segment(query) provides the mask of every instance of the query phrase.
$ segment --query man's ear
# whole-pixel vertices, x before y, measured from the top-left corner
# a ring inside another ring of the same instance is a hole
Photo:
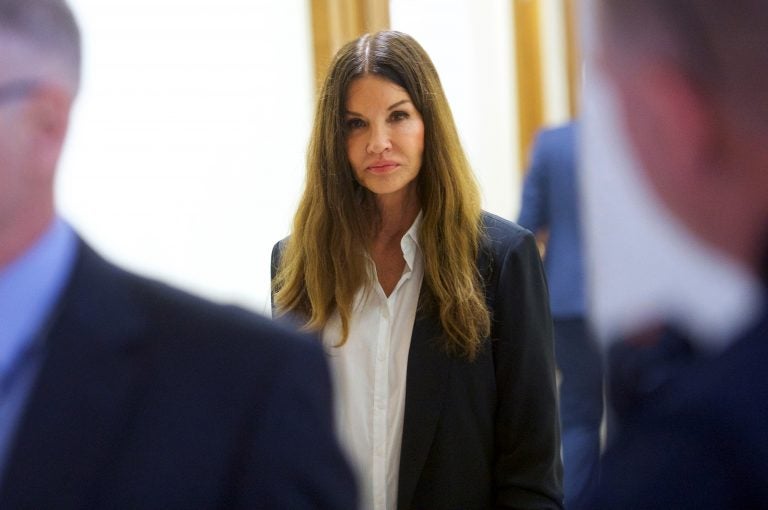
[[[661,172],[666,174],[660,179],[653,179],[656,183],[679,179],[676,188],[681,189],[701,178],[695,174],[711,167],[712,150],[717,147],[715,138],[717,134],[716,111],[710,99],[692,79],[678,66],[671,61],[657,60],[636,62],[630,65],[632,72],[623,73],[618,79],[623,81],[619,84],[619,92],[628,133],[647,172],[653,174]]]
[[[67,88],[53,84],[43,84],[35,89],[29,103],[28,120],[32,143],[35,153],[30,156],[35,158],[38,168],[53,169],[57,166],[69,125],[70,113],[73,101],[73,95]]]

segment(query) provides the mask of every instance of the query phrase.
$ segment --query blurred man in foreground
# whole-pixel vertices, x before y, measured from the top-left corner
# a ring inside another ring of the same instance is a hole
[[[650,329],[615,346],[609,356],[612,401],[618,416],[619,432],[604,458],[599,488],[582,504],[583,508],[735,509],[768,507],[768,370],[768,308],[768,101],[764,100],[768,84],[768,10],[761,0],[735,0],[727,3],[716,0],[598,0],[604,65],[617,90],[627,131],[646,177],[665,206],[694,236],[752,275],[763,287],[761,310],[751,324],[735,334],[705,338],[671,316],[658,329]]]
[[[115,268],[90,249],[54,211],[53,181],[79,82],[80,48],[78,26],[64,0],[0,0],[0,508],[306,508],[355,508],[355,487],[332,432],[329,377],[320,347],[244,311],[218,306]]]

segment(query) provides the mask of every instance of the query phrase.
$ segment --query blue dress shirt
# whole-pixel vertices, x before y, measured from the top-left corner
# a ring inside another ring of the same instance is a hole
[[[68,279],[75,261],[78,243],[75,233],[62,219],[56,218],[50,227],[32,247],[10,264],[0,270],[0,480],[7,461],[16,428],[43,356],[42,328],[51,315]]]

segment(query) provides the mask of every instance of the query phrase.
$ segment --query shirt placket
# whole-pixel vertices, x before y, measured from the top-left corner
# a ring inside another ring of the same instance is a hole
[[[387,508],[386,503],[387,488],[386,483],[387,461],[387,422],[389,374],[388,366],[389,352],[389,338],[391,334],[391,319],[392,315],[389,300],[383,297],[381,309],[381,319],[379,323],[376,346],[374,385],[373,434],[373,461],[372,468],[374,508],[383,510]]]

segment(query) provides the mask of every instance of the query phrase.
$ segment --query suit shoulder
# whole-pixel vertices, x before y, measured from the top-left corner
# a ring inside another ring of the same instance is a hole
[[[291,236],[286,237],[274,243],[272,250],[272,254],[273,260],[277,256],[279,256],[285,248]]]
[[[567,142],[572,142],[577,134],[578,130],[578,123],[572,122],[560,125],[543,129],[537,135],[539,142],[544,144],[553,143],[561,145]]]
[[[215,303],[157,281],[135,276],[134,287],[140,298],[147,306],[147,312],[153,315],[156,321],[168,321],[176,326],[177,331],[182,330],[191,337],[207,341],[216,340],[216,348],[225,348],[226,344],[236,344],[237,349],[263,352],[270,351],[277,355],[282,351],[294,353],[308,348],[311,343],[309,335],[302,335],[287,327],[263,316],[237,306]]]
[[[283,253],[290,237],[285,237],[274,244],[272,249],[271,256],[271,277],[274,279],[281,261]]]
[[[132,317],[132,323],[139,323],[144,336],[151,338],[155,343],[177,350],[215,350],[232,354],[247,353],[269,358],[321,349],[312,336],[302,334],[263,316],[236,306],[216,303],[162,282],[127,271],[103,259],[93,251],[87,250],[85,255],[89,269],[83,277],[87,287],[81,294],[88,292],[90,301],[102,297],[104,310]]]
[[[514,222],[503,218],[494,214],[484,211],[482,214],[482,222],[484,229],[486,243],[493,245],[517,246],[526,239],[533,239],[533,235],[529,230]]]
[[[539,172],[546,172],[550,166],[558,168],[564,165],[558,159],[563,156],[572,154],[576,152],[578,132],[578,125],[574,123],[567,124],[541,130],[537,135],[534,141],[533,158],[540,163],[532,166]],[[543,164],[544,161],[550,161],[552,165]]]

